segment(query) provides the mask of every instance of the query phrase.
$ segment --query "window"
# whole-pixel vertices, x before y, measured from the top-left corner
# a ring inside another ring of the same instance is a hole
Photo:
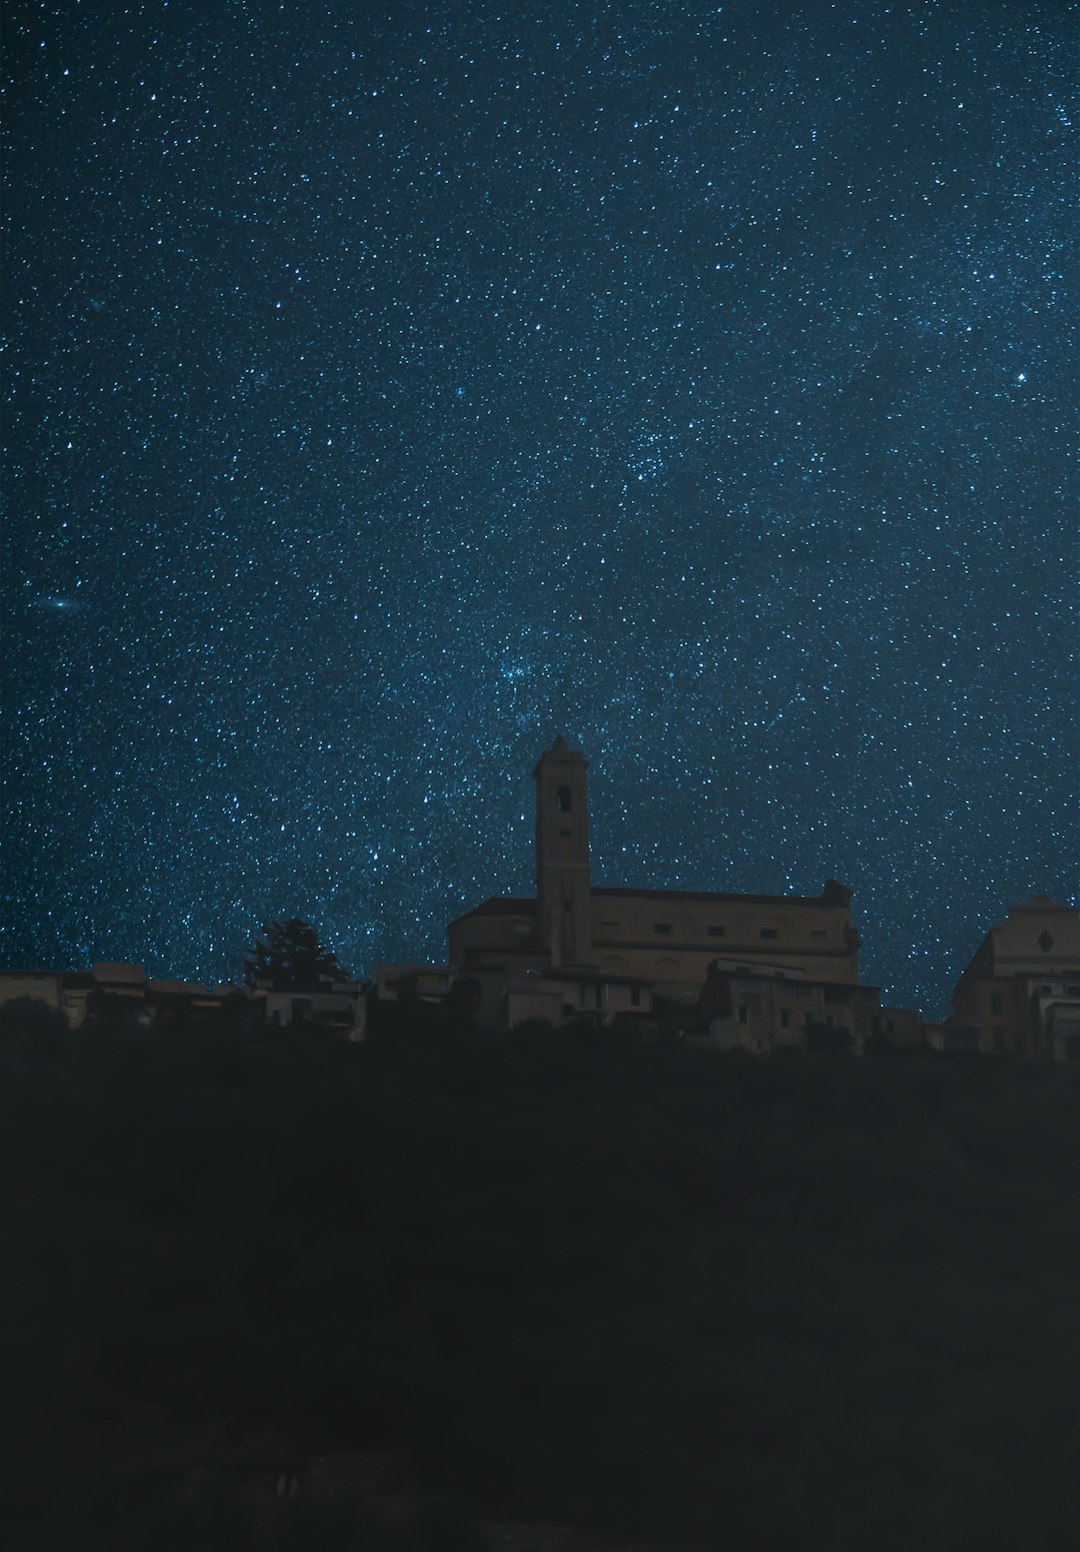
[[[572,792],[570,786],[563,785],[558,788],[556,796],[556,803],[557,811],[561,813],[572,813]]]
[[[815,929],[811,931],[811,937],[815,939],[825,939],[827,936],[827,932],[823,929]]]
[[[630,1002],[632,1006],[636,1007],[640,1006],[641,1000],[641,991],[639,987],[635,986],[630,988]]]
[[[790,1016],[788,1008],[782,1008],[780,1011],[780,1022],[781,1028],[786,1029],[790,1026]]]
[[[1052,994],[1052,989],[1051,985],[1041,985],[1039,989],[1041,994]]]
[[[1049,932],[1044,930],[1040,935],[1037,941],[1040,948],[1044,953],[1048,953],[1054,945],[1054,938]]]
[[[672,930],[671,924],[665,923],[656,923],[654,926],[654,932],[659,935],[669,935]]]
[[[1006,1031],[1000,1027],[993,1030],[993,1043],[995,1053],[1002,1054],[1006,1052],[1007,1046]]]
[[[804,1014],[804,1026],[809,1027],[814,1021],[812,1012],[808,1010]]]
[[[708,935],[712,937],[723,937],[725,934],[725,927],[718,925],[710,925],[708,928]]]
[[[1075,997],[1076,996],[1080,996],[1080,986],[1076,985],[1068,985],[1066,989],[1067,995]]]
[[[748,1009],[746,1005],[739,1005],[738,1010],[738,1023],[745,1025],[748,1021]]]
[[[991,1014],[1000,1015],[1002,1011],[1002,996],[998,993],[991,994]]]
[[[760,935],[762,939],[774,939],[778,938],[778,930],[774,928],[762,928],[760,931]]]

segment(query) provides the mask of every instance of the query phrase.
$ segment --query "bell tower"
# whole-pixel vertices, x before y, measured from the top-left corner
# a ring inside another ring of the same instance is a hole
[[[550,956],[551,966],[588,965],[591,958],[591,889],[589,864],[586,763],[583,752],[570,750],[561,734],[542,755],[533,773],[536,784],[536,873],[539,942]]]

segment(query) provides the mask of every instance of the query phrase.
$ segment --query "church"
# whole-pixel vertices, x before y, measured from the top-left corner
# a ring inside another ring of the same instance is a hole
[[[511,1028],[524,1017],[562,1017],[590,1011],[608,1022],[613,1015],[648,1012],[655,995],[692,1009],[701,995],[711,966],[718,960],[735,962],[752,975],[758,967],[783,967],[802,981],[857,987],[860,939],[851,919],[851,890],[831,879],[816,897],[597,887],[591,883],[586,758],[558,736],[535,767],[535,898],[491,898],[448,924],[450,974],[474,977],[483,988],[486,1022]]]

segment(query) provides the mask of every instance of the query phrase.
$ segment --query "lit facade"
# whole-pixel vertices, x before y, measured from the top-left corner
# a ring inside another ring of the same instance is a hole
[[[1048,896],[1040,896],[1010,908],[1006,920],[991,927],[957,984],[953,996],[950,1023],[976,1029],[982,1053],[1042,1056],[1060,1061],[1080,1059],[1080,909],[1055,902]]]
[[[648,986],[656,995],[691,1008],[696,1003],[711,964],[721,955],[752,966],[784,964],[808,980],[857,986],[860,939],[851,919],[851,890],[831,880],[817,897],[598,887],[591,883],[586,759],[559,736],[536,765],[535,898],[492,898],[449,924],[449,964],[455,975],[473,975],[493,986],[485,999],[490,1005],[526,975],[554,977],[585,973],[603,978],[609,986]],[[493,988],[501,973],[505,983],[502,994]]]

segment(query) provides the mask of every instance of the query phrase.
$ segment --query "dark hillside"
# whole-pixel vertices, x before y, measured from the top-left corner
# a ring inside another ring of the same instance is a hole
[[[100,1525],[103,1545],[246,1546],[257,1525],[229,1484],[289,1459],[302,1486],[313,1458],[393,1458],[413,1494],[426,1494],[442,1529],[393,1534],[349,1529],[360,1510],[319,1505],[306,1490],[274,1525],[282,1546],[480,1546],[467,1519],[559,1521],[616,1534],[730,1549],[787,1546],[836,1552],[1072,1546],[1079,1515],[1076,1399],[1080,1377],[1080,1080],[1074,1071],[929,1057],[744,1059],[544,1036],[503,1043],[329,1045],[312,1036],[20,1031],[8,1016],[0,1043],[0,1121],[5,1189],[3,1311],[6,1496],[31,1545],[62,1545]],[[190,1487],[200,1470],[214,1481],[210,1504]]]

